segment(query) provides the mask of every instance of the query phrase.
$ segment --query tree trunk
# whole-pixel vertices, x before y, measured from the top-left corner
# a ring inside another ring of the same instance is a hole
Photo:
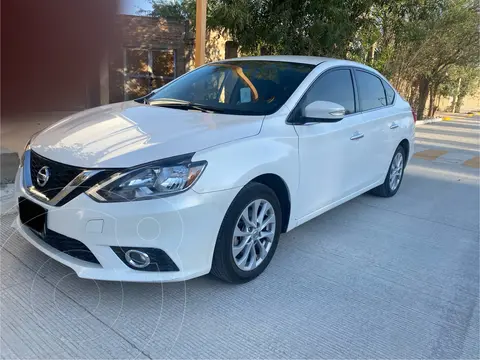
[[[263,56],[271,55],[270,47],[264,46],[263,45],[260,49],[260,55]]]
[[[375,55],[375,51],[377,46],[377,42],[374,42],[371,46],[367,55],[367,63],[371,66],[373,66],[374,62]]]
[[[439,84],[435,84],[430,91],[430,99],[428,115],[429,117],[433,117],[436,109],[435,108],[435,102],[437,95]]]
[[[457,97],[453,111],[456,113],[459,113],[460,111],[461,106],[463,102],[463,97],[460,93],[461,88],[462,78],[459,78],[458,86],[457,91]]]
[[[438,110],[440,103],[441,99],[441,95],[437,95],[439,96],[436,96],[435,105],[434,105],[432,117],[435,117],[436,111]]]
[[[429,103],[428,116],[429,118],[433,116],[433,112],[434,106],[435,97],[434,90],[432,89],[430,89],[429,94]]]
[[[418,120],[422,120],[424,118],[424,114],[426,103],[428,97],[429,91],[429,81],[427,78],[423,77],[420,79],[419,90],[419,100],[418,104],[417,113]]]
[[[418,86],[416,81],[414,81],[410,89],[410,94],[408,100],[408,101],[412,107],[413,105],[414,107],[415,97],[418,90]]]
[[[462,79],[460,77],[459,79],[457,89],[453,97],[452,104],[451,102],[451,107],[450,111],[453,112],[455,112],[456,107],[457,109],[457,104],[459,100],[460,95],[459,97],[460,92]],[[458,105],[458,107],[459,109],[461,105]]]
[[[452,100],[450,107],[449,105],[448,111],[453,112],[454,110],[457,99],[457,97],[454,93]]]
[[[455,104],[454,112],[456,113],[460,113],[460,111],[463,101],[464,97],[459,95],[457,98],[457,100]]]

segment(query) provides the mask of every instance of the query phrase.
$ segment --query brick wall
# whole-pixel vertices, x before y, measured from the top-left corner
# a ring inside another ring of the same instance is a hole
[[[123,91],[124,51],[125,48],[140,48],[150,50],[174,50],[176,54],[175,59],[176,75],[177,77],[184,73],[186,68],[186,49],[188,41],[185,34],[189,32],[185,23],[166,19],[157,19],[149,17],[128,15],[119,15],[117,19],[116,32],[120,39],[121,47],[111,50],[109,55],[110,63],[109,70],[110,96],[110,102],[114,102],[123,101],[124,97]]]
[[[175,65],[177,77],[194,68],[195,48],[194,40],[195,35],[191,30],[188,23],[165,19],[130,15],[121,15],[117,16],[116,32],[121,46],[115,49],[110,50],[109,59],[109,102],[119,102],[124,100],[124,49],[169,50],[175,50]],[[226,43],[230,37],[215,31],[211,31],[207,34],[206,55],[206,61],[210,62],[225,59]]]
[[[127,46],[157,47],[155,46],[174,48],[183,47],[185,34],[185,23],[176,21],[141,16],[123,15],[118,15],[118,25],[121,27],[123,44]]]
[[[206,37],[207,41],[206,46],[205,62],[207,63],[222,60],[228,58],[240,56],[237,50],[231,51],[235,46],[228,35],[217,31],[208,31]],[[195,68],[195,44],[194,33],[189,33],[189,40],[187,41],[186,50],[187,54],[185,59],[186,63],[186,70],[188,71]],[[228,42],[230,47],[228,57],[226,51]]]

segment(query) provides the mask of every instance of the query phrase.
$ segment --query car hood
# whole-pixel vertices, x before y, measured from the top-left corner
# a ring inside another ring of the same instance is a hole
[[[144,105],[131,101],[86,110],[66,118],[42,131],[31,142],[32,150],[45,157],[61,163],[87,168],[108,168],[129,167],[169,157],[198,151],[210,147],[242,138],[253,136],[260,132],[264,116],[241,116],[199,112]]]

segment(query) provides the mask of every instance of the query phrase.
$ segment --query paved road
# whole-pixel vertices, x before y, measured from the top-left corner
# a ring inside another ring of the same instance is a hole
[[[0,354],[5,358],[251,358],[479,358],[479,127],[480,119],[457,118],[451,121],[417,127],[417,154],[407,171],[403,185],[395,198],[383,199],[365,195],[337,208],[283,236],[274,259],[265,274],[249,284],[233,286],[206,277],[179,284],[142,284],[82,281],[67,268],[46,257],[13,232],[9,226],[13,219],[12,215],[3,217],[1,229],[1,253]]]

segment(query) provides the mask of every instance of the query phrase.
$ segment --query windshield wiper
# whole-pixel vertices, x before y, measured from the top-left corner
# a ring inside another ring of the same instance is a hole
[[[146,99],[145,103],[152,106],[168,107],[172,108],[188,110],[195,110],[208,113],[217,112],[217,111],[199,104],[191,103],[191,102],[174,99],[169,99],[163,98],[165,99],[154,99],[150,100]]]

